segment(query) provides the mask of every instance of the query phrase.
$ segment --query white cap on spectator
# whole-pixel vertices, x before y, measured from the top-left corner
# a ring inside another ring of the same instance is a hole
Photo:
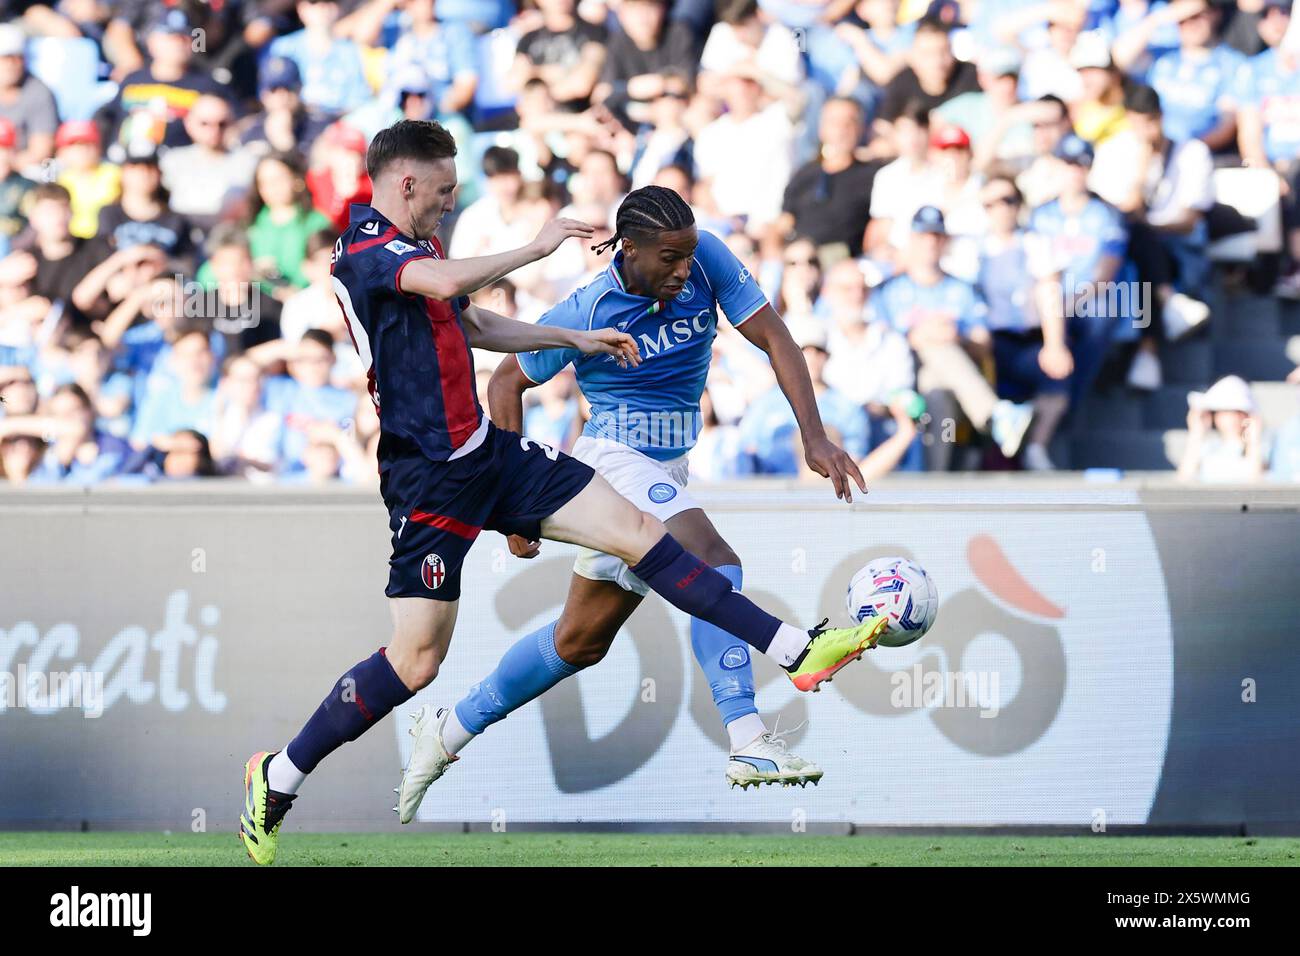
[[[824,352],[828,351],[828,336],[824,323],[809,316],[792,316],[787,321],[787,325],[794,341],[799,348],[814,347]]]
[[[22,56],[25,50],[26,36],[20,27],[12,23],[0,24],[0,56]]]
[[[1077,70],[1089,68],[1109,69],[1112,65],[1112,61],[1108,42],[1102,34],[1091,31],[1079,35],[1072,49],[1070,57],[1070,65]]]
[[[1256,406],[1252,391],[1248,383],[1238,376],[1229,375],[1216,382],[1205,392],[1191,392],[1188,397],[1189,407],[1194,410],[1215,412],[1222,411],[1238,411],[1248,413],[1254,412]]]

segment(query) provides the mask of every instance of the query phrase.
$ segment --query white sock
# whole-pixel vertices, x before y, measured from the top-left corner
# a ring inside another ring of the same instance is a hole
[[[307,776],[289,759],[286,748],[279,751],[272,759],[267,774],[269,789],[288,794],[296,794]]]
[[[765,724],[760,716],[755,713],[742,716],[725,725],[730,739],[730,749],[733,754],[741,751],[744,747],[753,742],[767,732]]]
[[[807,632],[794,627],[785,623],[781,623],[766,652],[767,655],[783,666],[788,666],[794,662],[810,643],[810,638]]]
[[[452,707],[442,732],[442,739],[443,745],[449,754],[453,756],[457,755],[476,735],[464,728],[458,718],[454,708]]]

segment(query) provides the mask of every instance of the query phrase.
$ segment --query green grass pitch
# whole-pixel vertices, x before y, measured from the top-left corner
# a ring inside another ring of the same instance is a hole
[[[696,866],[1163,866],[1300,866],[1300,838],[1075,836],[1071,837],[946,836],[678,835],[537,833],[486,833],[454,834],[417,832],[408,834],[284,834],[276,866]],[[234,834],[205,834],[0,832],[0,866],[252,866]]]

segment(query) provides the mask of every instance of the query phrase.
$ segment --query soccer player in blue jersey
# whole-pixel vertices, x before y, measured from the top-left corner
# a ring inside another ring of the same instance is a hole
[[[740,589],[742,564],[687,489],[688,457],[701,423],[700,402],[711,360],[713,342],[721,316],[769,356],[777,381],[795,410],[810,467],[832,479],[838,496],[851,500],[850,478],[863,488],[863,479],[853,459],[826,437],[807,366],[799,347],[746,268],[717,236],[697,229],[691,209],[675,191],[653,184],[630,193],[618,208],[615,235],[604,245],[617,248],[608,269],[542,316],[540,325],[560,329],[616,329],[631,334],[640,348],[641,365],[631,370],[569,348],[524,352],[500,364],[487,391],[494,421],[503,429],[521,429],[524,393],[572,364],[580,387],[591,406],[591,416],[573,450],[574,457],[589,464],[629,501],[662,521],[672,535]],[[600,661],[650,588],[621,557],[589,547],[579,554],[562,616],[522,638],[455,708],[438,711],[440,738],[446,754],[454,757],[473,737],[577,671]],[[816,783],[822,769],[788,751],[784,740],[768,731],[755,706],[755,687],[747,645],[715,624],[697,617],[691,620],[691,647],[707,679],[731,744],[725,778],[733,785]],[[533,559],[539,552],[537,537],[513,535],[508,543],[515,556]]]
[[[592,226],[563,218],[547,224],[529,246],[496,255],[449,262],[434,234],[444,215],[454,210],[456,144],[436,122],[404,120],[375,135],[366,162],[374,186],[371,206],[352,206],[350,224],[336,242],[332,265],[333,285],[349,331],[365,367],[381,427],[378,452],[381,490],[393,531],[388,594],[394,627],[389,644],[344,673],[294,739],[282,751],[255,753],[245,764],[245,805],[239,835],[254,862],[269,865],[276,857],[280,826],[306,776],[332,751],[359,736],[433,680],[447,652],[455,623],[463,561],[476,536],[485,528],[534,540],[545,537],[616,555],[644,582],[680,609],[731,633],[777,661],[800,690],[812,690],[875,644],[887,620],[879,617],[852,628],[796,628],[765,613],[737,591],[731,580],[682,547],[660,520],[621,496],[587,464],[494,424],[483,414],[476,397],[470,346],[508,352],[563,349],[580,356],[609,356],[612,365],[638,366],[641,356],[633,335],[615,328],[586,329],[519,323],[467,302],[468,294],[553,251],[569,236],[592,236]],[[450,761],[431,707],[416,714],[412,756],[398,789],[400,820],[410,822],[428,786]],[[690,268],[686,257],[665,268],[684,284]]]

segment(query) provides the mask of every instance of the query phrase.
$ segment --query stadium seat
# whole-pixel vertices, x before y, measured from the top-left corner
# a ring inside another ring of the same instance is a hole
[[[97,45],[89,38],[35,37],[29,41],[27,60],[30,72],[47,85],[54,94],[61,120],[87,120],[118,91],[117,83],[99,80],[99,55]]]

